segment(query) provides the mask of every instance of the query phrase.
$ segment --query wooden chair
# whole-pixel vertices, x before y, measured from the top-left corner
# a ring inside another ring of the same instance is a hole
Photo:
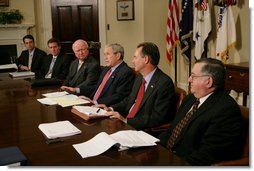
[[[186,97],[187,93],[184,89],[177,87],[175,87],[176,99],[177,103],[176,104],[176,110],[175,110],[176,112],[179,108],[184,98]],[[166,123],[168,124],[164,124],[160,126],[147,129],[145,131],[155,136],[159,135],[161,133],[164,131],[165,131],[170,127],[170,123]]]
[[[243,127],[244,125],[243,132],[243,139],[242,139],[244,144],[242,154],[240,158],[235,160],[225,161],[220,162],[212,164],[214,165],[212,166],[249,166],[249,108],[244,106],[242,106],[240,105],[241,112],[243,120]]]

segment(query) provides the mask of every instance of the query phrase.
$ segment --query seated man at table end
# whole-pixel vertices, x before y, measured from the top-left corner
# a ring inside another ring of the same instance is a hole
[[[136,78],[130,95],[120,102],[109,107],[103,104],[99,104],[94,106],[103,108],[110,112],[106,113],[112,118],[118,118],[124,122],[129,124],[138,130],[159,126],[165,123],[169,123],[172,118],[174,117],[176,105],[175,91],[173,82],[171,78],[160,70],[157,66],[160,59],[160,55],[158,47],[153,43],[149,42],[145,42],[138,45],[134,54],[132,62],[136,71],[140,72],[139,73]]]
[[[24,45],[26,48],[27,49],[23,51],[17,59],[16,63],[19,71],[31,71],[35,73],[36,76],[39,73],[44,56],[48,55],[42,50],[36,47],[35,44],[34,37],[31,35],[29,34],[25,36],[24,35],[23,40]]]
[[[238,105],[234,99],[224,90],[225,80],[226,74],[224,66],[222,62],[216,59],[208,58],[202,58],[195,63],[189,78],[190,88],[191,93],[184,99],[178,111],[177,111],[175,119],[172,121],[171,126],[166,132],[160,135],[160,143],[170,149],[174,153],[184,159],[192,165],[210,165],[216,162],[235,159],[240,156],[242,145],[241,141],[242,123],[241,113]]]

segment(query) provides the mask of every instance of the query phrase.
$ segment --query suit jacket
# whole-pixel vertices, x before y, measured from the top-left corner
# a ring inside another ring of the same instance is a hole
[[[52,76],[50,77],[55,78],[61,80],[65,80],[68,73],[70,64],[72,60],[68,55],[61,53],[57,56],[57,57],[53,67],[52,74]],[[51,62],[53,58],[52,54],[48,54],[50,55],[45,56],[43,60],[42,67],[37,78],[45,78],[45,77],[49,70]]]
[[[242,122],[240,110],[238,105],[232,97],[223,91],[217,91],[208,97],[208,98],[197,110],[193,115],[180,135],[176,141],[172,151],[183,158],[188,162],[193,165],[210,165],[215,162],[234,159],[239,156],[241,149],[241,124]],[[196,98],[191,93],[183,101],[169,130],[161,135],[160,136],[161,143],[166,146],[168,140],[172,132],[176,125],[184,116],[189,110],[192,106]]]
[[[130,94],[133,84],[135,76],[135,75],[132,69],[124,62],[122,62],[114,71],[110,76],[105,85],[97,101],[100,104],[105,104],[109,106],[118,102],[122,100]],[[91,100],[92,99],[100,85],[105,75],[110,68],[109,67],[105,67],[105,68],[101,74],[98,82],[93,92],[90,96]],[[86,88],[82,87],[80,89],[80,93],[83,94],[87,91]]]
[[[164,73],[158,68],[157,69],[152,77],[143,97],[142,101],[136,114],[134,118],[128,119],[126,122],[138,130],[148,128],[155,127],[165,123],[169,123],[173,116],[174,116],[176,105],[175,91],[173,82],[169,76]],[[112,105],[113,109],[119,112],[122,116],[126,117],[130,109],[134,103],[140,87],[143,77],[139,74],[136,78],[130,96],[119,103]]]
[[[35,48],[32,61],[31,67],[31,71],[34,72],[36,73],[34,74],[38,74],[41,68],[42,64],[43,57],[47,55],[46,52],[43,51],[37,48]],[[23,50],[21,54],[17,60],[16,65],[17,63],[18,68],[21,68],[19,67],[20,65],[27,66],[28,66],[29,55],[29,51],[27,50]]]
[[[75,87],[88,86],[88,87],[96,85],[97,82],[99,78],[101,70],[100,66],[96,60],[92,56],[88,56],[78,71],[79,72],[77,72],[79,61],[78,59],[74,60],[71,64],[69,70],[69,72],[66,79],[63,84],[64,85],[72,87]]]

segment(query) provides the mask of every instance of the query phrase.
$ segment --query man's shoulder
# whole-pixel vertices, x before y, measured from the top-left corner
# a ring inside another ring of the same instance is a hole
[[[159,81],[168,81],[173,83],[173,81],[169,75],[168,75],[159,68],[157,68],[154,74],[156,76],[160,78]]]
[[[35,48],[35,53],[41,54],[42,55],[46,55],[46,52],[38,48]]]
[[[133,73],[134,75],[134,69],[133,69],[126,64],[128,63],[122,62],[117,68],[116,70],[119,70],[119,72],[123,72],[127,73],[125,72],[129,73]]]

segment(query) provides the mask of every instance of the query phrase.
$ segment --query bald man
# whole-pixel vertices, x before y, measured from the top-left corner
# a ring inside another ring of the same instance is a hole
[[[89,50],[87,42],[84,40],[81,39],[77,40],[73,43],[72,48],[74,52],[77,59],[74,60],[71,64],[69,70],[69,72],[66,79],[61,87],[61,89],[72,93],[75,93],[75,87],[85,87],[89,90],[90,88],[95,86],[99,78],[101,70],[99,65],[96,59],[89,55]],[[89,91],[87,91],[87,93],[92,93]]]

